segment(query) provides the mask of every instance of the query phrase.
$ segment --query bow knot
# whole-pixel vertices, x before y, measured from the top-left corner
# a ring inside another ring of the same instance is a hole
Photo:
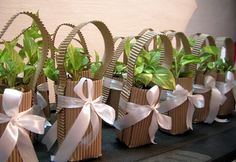
[[[81,110],[75,121],[68,132],[64,140],[60,146],[54,158],[54,161],[68,161],[71,155],[77,147],[80,142],[86,145],[90,145],[96,138],[99,132],[99,116],[106,122],[110,124],[113,124],[115,117],[115,112],[113,108],[103,103],[102,102],[102,96],[99,97],[93,100],[94,94],[93,80],[86,78],[81,78],[77,85],[74,87],[74,91],[79,98],[76,98],[58,95],[58,106],[66,108],[80,108]],[[54,142],[56,138],[55,135],[55,129],[53,129],[54,133],[52,132],[52,136],[48,137],[52,139],[43,141],[49,141],[48,145],[52,147],[52,142]],[[84,136],[88,128],[91,122],[92,127],[92,131],[88,135]],[[84,86],[86,82],[87,97],[85,96],[84,91]]]
[[[187,100],[189,100],[189,104],[188,106],[186,122],[187,128],[193,129],[192,128],[192,119],[194,111],[194,105],[196,108],[200,108],[204,107],[204,97],[201,95],[192,95],[188,90],[184,89],[181,85],[177,84],[175,89],[172,94],[169,94],[170,98],[169,96],[166,101],[160,103],[160,107],[159,109],[161,113],[169,111],[179,106],[185,102]]]
[[[0,139],[0,161],[7,161],[7,160],[11,154],[12,151],[15,147],[17,145],[18,150],[20,153],[21,157],[24,162],[27,161],[37,162],[38,160],[36,155],[31,141],[27,132],[25,131],[27,130],[40,134],[44,134],[44,129],[45,119],[41,117],[34,115],[32,115],[32,108],[23,112],[19,112],[19,107],[21,103],[22,99],[22,92],[12,89],[5,89],[2,99],[2,104],[5,114],[0,113],[0,123],[4,123],[8,122],[7,126],[2,135]]]
[[[117,129],[122,130],[122,129],[130,127],[134,125],[147,117],[153,112],[152,117],[152,119],[149,128],[149,135],[151,142],[155,144],[154,140],[155,138],[155,134],[158,129],[158,124],[163,128],[167,129],[171,129],[171,118],[168,116],[160,113],[158,109],[159,109],[159,105],[160,106],[158,101],[160,93],[159,88],[159,87],[155,85],[150,89],[148,90],[146,94],[146,98],[148,102],[148,105],[139,105],[134,103],[128,102],[126,102],[121,96],[119,105],[124,109],[125,108],[128,113],[122,118],[117,120],[114,125]]]

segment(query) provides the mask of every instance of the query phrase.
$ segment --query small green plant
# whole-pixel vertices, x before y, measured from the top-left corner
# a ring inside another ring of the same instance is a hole
[[[122,62],[118,61],[116,63],[114,72],[113,76],[116,77],[122,77],[123,74],[127,73],[127,65]]]
[[[92,78],[93,78],[98,69],[101,67],[102,63],[99,58],[99,56],[98,52],[95,51],[95,57],[96,55],[95,62],[90,63],[88,55],[85,54],[83,48],[79,48],[75,47],[71,44],[70,44],[67,49],[67,52],[65,58],[64,66],[66,71],[69,75],[68,75],[71,80],[76,81],[80,79],[82,75],[82,71],[86,70],[90,68],[91,68],[91,72]],[[54,60],[53,61],[50,57],[46,62],[43,69],[46,76],[50,79],[54,81],[57,81],[59,76],[59,70],[56,68]]]
[[[160,65],[160,52],[156,51],[151,51],[149,52],[144,49],[143,48],[140,54],[137,59],[136,65],[134,73],[135,83],[133,84],[137,87],[142,88],[149,88],[153,86],[153,85],[157,85],[164,89],[166,89],[173,90],[175,87],[175,79],[173,75],[170,70]]]
[[[39,60],[41,56],[42,42],[42,36],[38,27],[36,23],[33,21],[30,27],[23,32],[23,48],[18,52],[15,50],[18,39],[15,39],[9,42],[5,42],[4,44],[4,48],[0,53],[0,76],[4,83],[7,84],[7,87],[15,88],[20,86],[24,86],[24,88],[27,88],[27,86],[31,79],[35,73],[38,61]],[[19,74],[23,74],[23,78],[21,79],[19,78]]]
[[[10,42],[5,42],[4,45],[5,46],[3,50],[0,53],[0,76],[3,81],[7,86],[8,87],[13,88],[18,87],[16,86],[20,83],[17,83],[17,76],[23,72],[25,67],[24,61],[23,60],[15,49],[17,42],[17,40],[14,40]]]
[[[211,71],[215,71],[219,73],[224,73],[228,71],[235,71],[235,67],[234,69],[228,62],[229,61],[220,57],[220,49],[218,47],[212,46],[206,46],[201,49],[201,64],[199,66],[198,70],[204,72],[211,70]]]
[[[101,67],[102,63],[99,58],[99,54],[96,50],[95,52],[95,62],[92,62],[91,65],[91,70],[92,76],[93,78],[99,68]]]
[[[45,63],[44,66],[43,70],[45,75],[46,76],[50,79],[54,81],[57,81],[59,76],[59,70],[56,68],[54,60],[52,58],[48,58]]]
[[[184,54],[186,53],[182,50],[179,51],[175,49],[173,49],[173,60],[172,67],[171,69],[175,77],[175,78],[186,77],[191,77],[193,74],[193,72],[189,70],[187,70],[186,66],[192,64],[197,64],[201,61],[199,57],[191,54]]]
[[[79,80],[82,75],[82,71],[88,68],[89,64],[89,60],[88,55],[85,54],[83,48],[77,48],[70,44],[67,49],[67,53],[65,57],[65,61],[64,65],[65,69],[69,74],[69,75],[73,81],[75,81]]]

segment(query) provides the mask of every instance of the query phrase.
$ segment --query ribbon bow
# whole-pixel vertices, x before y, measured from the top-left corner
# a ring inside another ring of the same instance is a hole
[[[236,83],[234,78],[234,74],[231,72],[229,71],[226,73],[225,82],[217,82],[216,85],[219,90],[224,94],[226,94],[231,90],[233,90],[234,99],[236,100]]]
[[[28,134],[26,130],[39,134],[43,134],[44,133],[44,129],[45,119],[39,116],[31,114],[33,113],[33,108],[23,112],[19,112],[19,107],[21,103],[22,99],[22,92],[12,89],[5,89],[3,96],[2,103],[3,109],[5,113],[5,114],[0,113],[0,124],[9,122],[8,123],[0,139],[0,161],[3,162],[7,161],[16,145],[23,161],[26,162],[38,162],[38,160],[31,141]]]
[[[157,103],[160,93],[158,86],[155,86],[148,90],[148,91],[146,95],[147,100],[149,105],[140,105],[133,103],[124,101],[124,99],[120,98],[120,106],[121,108],[125,108],[128,113],[127,115],[126,115],[122,118],[117,120],[114,125],[117,129],[121,130],[125,128],[127,128],[139,122],[147,117],[153,112],[152,117],[152,119],[149,128],[149,135],[151,142],[155,144],[154,140],[155,138],[155,134],[158,129],[158,124],[163,128],[170,130],[171,128],[171,119],[169,116],[162,114],[158,111],[159,105],[159,103]]]
[[[210,88],[211,90],[211,95],[209,111],[208,115],[205,121],[203,122],[207,123],[211,123],[215,120],[219,110],[220,106],[221,105],[225,102],[226,98],[224,94],[221,93],[219,89],[216,88],[216,82],[214,78],[211,76],[209,75],[205,77],[204,83],[205,87]]]
[[[194,111],[194,106],[197,108],[203,108],[204,106],[204,97],[201,95],[193,95],[185,89],[180,85],[178,84],[172,94],[170,94],[170,98],[169,96],[166,101],[160,103],[160,111],[161,113],[169,111],[179,106],[185,102],[187,100],[189,100],[186,122],[187,128],[192,129],[192,119]]]
[[[64,96],[58,96],[58,106],[66,108],[81,108],[81,111],[66,136],[63,142],[60,146],[56,154],[52,160],[59,162],[63,162],[68,161],[70,157],[80,142],[90,145],[97,136],[99,131],[99,120],[98,116],[102,118],[106,123],[113,124],[115,117],[115,112],[112,107],[102,103],[102,98],[101,96],[93,100],[93,96],[94,92],[93,83],[91,79],[81,78],[78,84],[74,87],[74,91],[78,96],[80,98],[76,98]],[[84,136],[87,130],[90,122],[92,126],[92,139],[88,138],[90,135]],[[88,97],[85,97],[83,90],[83,85],[87,80],[88,93]]]

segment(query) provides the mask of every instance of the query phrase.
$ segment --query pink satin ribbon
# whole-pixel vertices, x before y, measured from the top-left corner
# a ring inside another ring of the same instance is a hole
[[[235,75],[231,72],[229,71],[226,73],[225,82],[216,82],[216,86],[224,95],[228,93],[231,90],[233,90],[234,99],[236,100],[236,82],[234,76]]]
[[[204,85],[206,88],[210,88],[211,90],[211,94],[210,103],[209,112],[207,117],[205,121],[203,122],[208,123],[210,124],[213,123],[216,118],[217,115],[219,110],[220,106],[221,105],[225,102],[226,98],[225,95],[220,92],[218,88],[216,88],[216,82],[214,78],[211,76],[209,75],[205,77],[204,81]]]
[[[74,87],[74,91],[78,96],[80,98],[76,98],[58,95],[58,106],[65,108],[81,108],[81,111],[70,129],[65,138],[63,142],[60,146],[56,154],[53,158],[53,161],[59,162],[63,162],[68,161],[70,157],[78,145],[78,144],[82,143],[88,145],[90,145],[96,138],[98,134],[100,126],[99,117],[100,117],[106,122],[113,125],[115,118],[115,112],[113,108],[106,104],[102,103],[102,98],[101,96],[94,100],[93,101],[92,97],[94,93],[93,83],[91,79],[81,78],[78,84]],[[47,136],[51,138],[48,138],[43,142],[48,142],[48,148],[52,147],[52,142],[54,142],[56,138],[56,128],[57,122],[48,133],[52,134]],[[86,98],[83,92],[83,85],[87,80],[88,92],[88,98]],[[84,135],[87,130],[90,122],[92,126],[92,130],[90,134],[84,137]]]
[[[106,87],[110,89],[121,91],[123,86],[123,83],[120,81],[113,79],[105,77],[104,76],[103,82],[103,86]]]
[[[45,83],[43,83],[37,86],[37,90],[39,91],[36,92],[37,98],[37,105],[40,107],[36,109],[33,109],[33,114],[41,116],[45,118],[46,118],[44,113],[43,110],[45,108],[49,105],[48,104],[47,102],[40,92],[47,92],[48,90],[48,85],[46,81]],[[47,119],[45,123],[45,128],[49,126],[52,126],[50,122]]]
[[[125,110],[128,114],[126,115],[122,118],[117,120],[114,125],[117,129],[121,130],[125,128],[127,128],[137,123],[146,118],[153,112],[152,117],[152,119],[149,128],[149,136],[152,143],[155,144],[155,134],[158,129],[158,125],[159,125],[163,128],[169,130],[171,129],[171,119],[169,116],[162,114],[158,111],[159,105],[159,103],[157,103],[160,93],[158,86],[155,86],[148,90],[148,91],[146,95],[147,100],[149,105],[141,105],[129,102],[127,102],[123,99],[121,98],[119,103],[121,108],[125,109]]]
[[[193,95],[188,91],[181,86],[180,85],[176,85],[176,88],[171,95],[170,93],[169,96],[166,101],[161,102],[159,112],[163,113],[171,110],[179,106],[188,100],[189,102],[186,121],[187,128],[192,129],[192,119],[194,111],[195,110],[194,107],[199,108],[203,108],[205,103],[204,98],[202,95]]]
[[[26,162],[38,162],[38,160],[31,141],[28,134],[26,130],[39,134],[43,134],[44,133],[44,129],[45,119],[36,115],[33,115],[33,108],[23,112],[19,112],[19,107],[22,100],[22,92],[12,89],[5,89],[3,96],[2,104],[5,114],[0,113],[0,123],[6,123],[8,122],[7,126],[2,135],[0,139],[0,161],[3,162],[7,161],[16,145],[23,161]]]

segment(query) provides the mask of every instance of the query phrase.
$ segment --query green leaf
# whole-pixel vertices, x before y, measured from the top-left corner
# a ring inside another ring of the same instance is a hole
[[[59,76],[59,71],[60,70],[56,69],[54,60],[52,58],[48,58],[45,63],[43,70],[45,75],[46,76],[50,79],[54,81],[57,81]]]
[[[95,52],[95,63],[94,61],[91,65],[91,69],[92,77],[94,77],[94,76],[100,67],[101,67],[102,63],[99,58],[99,54],[96,50]]]
[[[88,66],[89,60],[86,54],[84,54],[84,50],[81,48],[77,48],[70,44],[67,49],[67,55],[66,53],[65,61],[64,65],[67,72],[71,75],[73,80],[78,80],[80,76],[79,76],[82,71]]]
[[[139,74],[135,76],[135,80],[136,84],[139,84],[137,86],[139,87],[143,85],[146,87],[149,85],[152,80],[153,76],[152,74],[140,73],[142,74]]]
[[[115,74],[117,76],[119,76],[127,72],[127,67],[124,63],[117,61],[115,67],[114,75]]]
[[[196,40],[195,39],[190,37],[189,39],[188,37],[188,41],[190,45],[190,47],[194,47],[196,44]]]
[[[130,40],[131,42],[130,38],[128,38],[125,43],[124,50],[125,56],[126,54],[127,58],[130,56],[131,48],[131,44]]]
[[[156,70],[154,74],[153,73],[153,78],[152,82],[157,85],[163,88],[164,89],[172,90],[175,89],[176,83],[175,84],[175,79],[173,75],[170,70],[169,70],[166,68],[159,66]]]
[[[32,78],[36,70],[36,67],[31,65],[26,65],[24,69],[24,75],[23,82],[24,84],[28,84],[29,82]]]
[[[218,47],[214,46],[206,46],[201,49],[201,53],[205,53],[214,54],[216,56],[219,54],[220,50]]]
[[[150,65],[154,65],[153,66],[161,64],[160,63],[160,51],[150,51],[150,57],[151,55],[150,61]]]
[[[180,64],[183,66],[191,64],[197,64],[201,62],[201,58],[200,60],[199,56],[194,55],[190,54],[189,54],[182,56],[182,57],[180,61]]]
[[[215,62],[209,62],[207,65],[208,68],[212,70],[213,68],[214,70],[216,66]]]
[[[145,62],[150,62],[151,56],[149,52],[144,49],[142,49],[140,54],[141,56],[142,57],[143,57]]]
[[[45,63],[43,70],[45,75],[46,76],[50,79],[54,81],[57,81],[59,76],[59,71],[60,70],[56,69],[54,60],[52,58],[48,58]]]
[[[141,65],[135,68],[134,73],[134,75],[137,75],[143,72],[144,68],[144,64]]]

